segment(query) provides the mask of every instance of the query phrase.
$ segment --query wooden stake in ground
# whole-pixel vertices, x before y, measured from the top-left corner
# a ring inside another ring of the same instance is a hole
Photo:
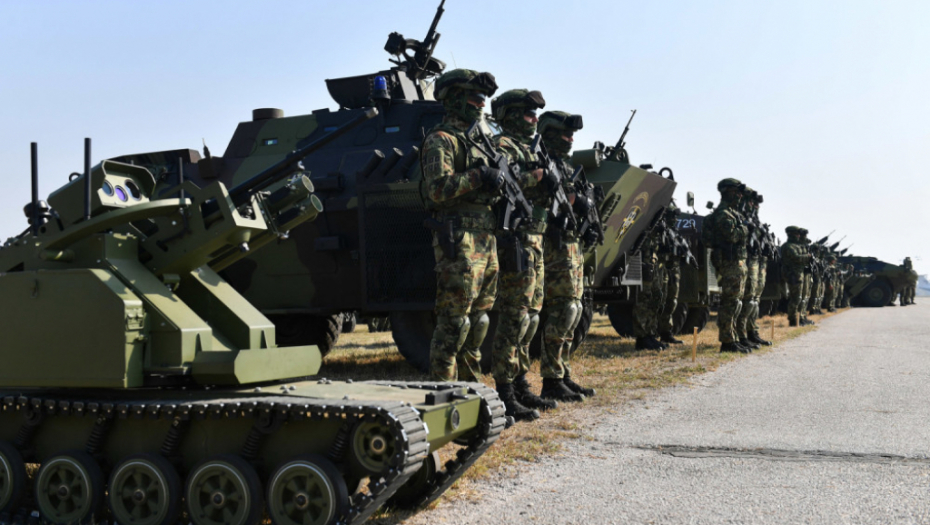
[[[692,362],[696,361],[697,340],[698,332],[698,328],[694,326],[693,333],[693,337],[692,358]]]

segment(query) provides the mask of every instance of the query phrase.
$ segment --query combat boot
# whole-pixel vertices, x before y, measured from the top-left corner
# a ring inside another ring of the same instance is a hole
[[[752,332],[748,335],[747,339],[752,342],[765,346],[772,346],[772,342],[762,339],[756,332]]]
[[[579,385],[572,380],[568,374],[566,374],[563,379],[563,384],[570,390],[578,394],[580,394],[586,397],[593,397],[597,391],[592,388],[586,388]]]
[[[667,349],[669,345],[658,340],[653,336],[651,335],[647,337],[648,343],[656,350],[663,350]]]
[[[795,318],[791,318],[789,317],[788,321],[789,327],[797,327],[798,325],[798,320]]]
[[[515,396],[520,403],[529,408],[534,409],[546,410],[558,408],[558,404],[556,401],[543,399],[532,392],[531,387],[526,378],[526,374],[521,374],[515,378],[513,383]]]
[[[579,402],[584,400],[584,396],[574,392],[566,386],[561,378],[543,378],[543,384],[540,396],[545,399],[550,399],[558,401],[575,402]]]
[[[740,338],[739,340],[739,344],[743,346],[747,347],[751,350],[759,349],[760,345],[757,343],[751,341],[747,338]]]
[[[672,334],[668,333],[662,333],[659,340],[664,343],[677,345],[679,344],[683,344],[683,341],[676,339]]]
[[[636,337],[635,348],[637,350],[652,350],[657,349],[649,343],[649,338],[645,337]]]
[[[505,415],[513,417],[515,421],[532,421],[538,419],[540,416],[538,411],[526,407],[519,403],[516,398],[514,392],[514,386],[511,384],[497,384],[497,391],[501,400],[505,406]]]
[[[751,353],[749,349],[735,342],[730,342],[728,343],[722,343],[721,345],[720,352]]]
[[[829,307],[827,311],[831,313],[835,313],[837,311],[835,307]]]

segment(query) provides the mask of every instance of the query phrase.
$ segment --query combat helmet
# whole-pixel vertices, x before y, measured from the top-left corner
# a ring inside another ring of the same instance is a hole
[[[523,139],[529,139],[536,132],[537,126],[536,122],[529,122],[524,116],[528,114],[535,116],[536,110],[545,108],[545,101],[540,91],[529,91],[525,89],[513,89],[503,93],[492,101],[491,106],[492,114],[494,118],[506,132],[515,134]]]
[[[800,235],[801,231],[801,228],[796,226],[788,226],[785,230],[786,234],[789,235]]]
[[[468,102],[471,97],[483,105],[484,100],[495,93],[498,87],[494,76],[490,73],[464,69],[455,69],[442,74],[436,81],[434,87],[434,97],[442,103],[447,112],[469,122],[473,122],[481,116],[482,108]]]
[[[560,154],[567,155],[571,150],[573,143],[562,138],[567,135],[570,139],[574,132],[583,128],[583,120],[581,115],[558,111],[548,111],[539,116],[538,130],[548,148]]]
[[[734,188],[740,192],[746,192],[746,185],[737,179],[733,178],[725,178],[718,183],[717,187],[718,191],[722,193],[730,188]]]

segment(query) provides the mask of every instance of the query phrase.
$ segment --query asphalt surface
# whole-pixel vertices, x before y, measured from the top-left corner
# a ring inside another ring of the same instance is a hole
[[[444,503],[407,521],[412,524],[494,524],[519,523],[586,524],[671,523],[849,524],[930,523],[930,300],[918,298],[916,306],[854,309],[824,320],[816,331],[784,343],[768,354],[749,356],[694,379],[690,385],[663,390],[604,419],[588,433],[590,438],[569,441],[559,456],[522,466],[477,484],[475,498]]]

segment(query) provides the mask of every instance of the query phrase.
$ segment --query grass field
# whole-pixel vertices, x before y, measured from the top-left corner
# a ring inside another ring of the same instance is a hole
[[[737,359],[752,358],[751,354],[719,354],[715,316],[697,337],[696,359],[692,361],[693,335],[679,336],[685,343],[663,351],[635,351],[633,339],[619,338],[606,317],[596,314],[588,338],[571,360],[573,378],[583,386],[597,388],[597,395],[581,403],[560,405],[558,409],[544,413],[537,422],[518,424],[504,432],[501,438],[436,504],[441,505],[444,498],[480,498],[474,489],[474,481],[493,474],[510,472],[516,462],[534,462],[541,456],[557,454],[565,440],[585,439],[586,431],[605,415],[617,412],[624,403],[643,398],[653,390],[686,382],[692,376],[713,370],[723,364]],[[407,364],[398,352],[389,333],[369,333],[366,326],[360,324],[354,333],[343,335],[337,348],[325,359],[321,375],[331,379],[378,380],[388,379],[423,380],[429,379]],[[777,344],[812,330],[817,327],[789,327],[785,315],[760,319],[761,335]],[[401,522],[411,513],[387,510],[375,516],[373,523],[392,524]],[[537,361],[528,377],[538,393],[541,386]],[[810,317],[815,321],[835,314]],[[762,354],[774,347],[767,347],[756,351]],[[485,382],[493,387],[493,380],[486,376]]]

